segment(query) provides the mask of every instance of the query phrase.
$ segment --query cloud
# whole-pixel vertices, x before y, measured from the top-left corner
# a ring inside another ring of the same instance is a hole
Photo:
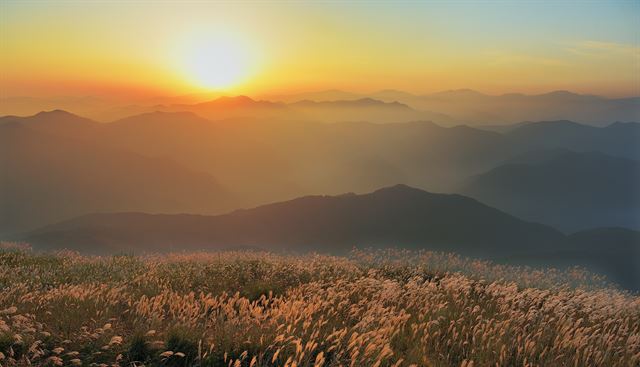
[[[582,41],[569,46],[566,50],[576,55],[594,57],[621,57],[640,58],[640,47],[636,45],[611,42],[606,42],[589,40],[587,41]]]
[[[558,58],[518,53],[496,52],[492,52],[486,56],[491,60],[487,65],[495,66],[518,65],[529,65],[552,66],[564,66],[568,64],[565,61]]]

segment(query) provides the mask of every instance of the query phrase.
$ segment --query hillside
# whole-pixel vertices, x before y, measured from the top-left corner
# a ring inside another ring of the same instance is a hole
[[[415,122],[380,124],[364,122],[328,123],[274,119],[235,118],[213,121],[189,112],[151,112],[108,123],[99,123],[62,111],[50,111],[27,117],[8,116],[0,119],[1,126],[19,125],[39,134],[43,146],[64,146],[98,155],[105,151],[115,151],[150,158],[156,162],[169,162],[167,170],[199,172],[227,187],[232,187],[237,196],[227,197],[221,205],[210,205],[217,192],[207,193],[203,184],[193,184],[196,190],[170,189],[173,201],[192,204],[107,206],[116,210],[138,210],[146,212],[181,212],[212,213],[220,210],[254,206],[314,194],[362,193],[399,183],[437,192],[460,192],[524,219],[546,223],[568,231],[605,226],[625,226],[637,229],[637,206],[633,189],[638,180],[635,164],[615,163],[638,156],[639,124],[617,123],[600,129],[567,121],[523,123],[503,134],[464,126],[446,128],[430,122]],[[575,150],[581,159],[564,159],[545,170],[527,165],[513,166],[517,159],[544,151],[561,151]],[[46,217],[51,222],[61,221],[71,216],[104,211],[100,201],[93,200],[83,206],[84,212],[59,211],[59,215]],[[216,100],[220,103],[253,105],[261,102],[237,98]],[[69,187],[76,185],[72,195],[91,197],[91,191],[71,181]],[[41,148],[32,152],[33,159],[45,159],[48,151]],[[353,101],[354,104],[379,105],[376,101]],[[136,186],[129,185],[128,198],[136,194]],[[179,174],[173,175],[189,181],[191,174]],[[144,167],[138,173],[129,173],[143,180]],[[611,156],[600,160],[594,150]],[[191,192],[208,199],[202,204]],[[565,187],[580,187],[565,195]],[[15,185],[22,185],[20,176],[14,176]],[[118,166],[109,169],[117,176]],[[92,165],[86,158],[81,165]]]
[[[568,122],[528,123],[502,134],[461,126],[447,128],[425,121],[388,124],[349,122],[331,124],[273,119],[234,119],[219,121],[207,121],[196,116],[177,113],[153,113],[132,117],[105,125],[97,139],[148,156],[170,156],[180,163],[210,174],[227,184],[247,193],[249,203],[258,204],[311,194],[335,194],[348,191],[365,192],[397,183],[403,183],[431,191],[450,192],[470,176],[480,174],[530,150],[569,149],[579,152],[600,151],[610,155],[629,158],[640,157],[638,124],[614,124],[602,129]],[[225,157],[234,157],[233,164]]]
[[[0,295],[0,320],[5,337],[0,344],[1,361],[20,366],[27,365],[140,364],[171,367],[240,366],[269,367],[286,365],[289,360],[302,367],[438,365],[442,366],[486,366],[519,366],[533,360],[541,366],[637,366],[640,347],[633,341],[640,337],[640,297],[611,288],[582,271],[563,272],[501,266],[445,254],[388,250],[355,253],[348,258],[314,255],[286,256],[262,252],[184,252],[160,255],[91,257],[71,254],[41,254],[22,251],[0,251],[0,285],[10,285]]]
[[[552,228],[525,222],[468,198],[456,195],[434,194],[400,185],[361,195],[350,194],[338,196],[311,196],[217,216],[171,215],[154,215],[130,213],[90,215],[46,227],[30,233],[22,239],[40,248],[59,248],[66,247],[97,252],[121,249],[156,250],[201,248],[219,248],[235,246],[254,246],[271,249],[312,250],[344,252],[355,246],[367,246],[382,247],[396,245],[407,247],[452,251],[485,257],[502,256],[505,252],[516,253],[532,246],[551,245],[564,237]]]
[[[91,212],[136,211],[179,213],[183,212],[210,213],[227,208],[233,196],[209,175],[191,170],[169,159],[161,158],[151,158],[121,150],[110,149],[83,141],[42,133],[20,123],[0,124],[0,170],[3,174],[0,193],[0,234],[14,233]]]
[[[640,291],[640,236],[640,232],[621,228],[597,228],[575,233],[567,237],[569,244],[566,249],[555,254],[555,262],[546,262],[552,266],[557,265],[563,266],[562,262],[567,263],[582,261],[595,272],[608,275],[610,280],[625,288]]]
[[[537,249],[526,253],[509,256],[505,261],[539,267],[567,268],[578,265],[595,273],[606,276],[608,280],[628,290],[640,291],[640,246],[640,232],[622,228],[609,227],[591,229],[574,233],[568,236],[561,246],[553,249]]]
[[[50,145],[65,145],[59,139],[73,140],[72,146],[80,144],[85,151],[118,151],[151,158],[156,156],[156,162],[169,162],[191,172],[200,172],[216,179],[219,185],[232,188],[238,195],[230,198],[222,207],[230,209],[255,206],[313,194],[364,193],[383,187],[401,183],[434,192],[455,192],[471,177],[487,173],[533,151],[544,150],[570,149],[580,152],[600,151],[615,157],[639,157],[637,138],[639,124],[613,124],[602,129],[565,121],[520,124],[504,134],[464,126],[444,127],[426,121],[386,124],[363,122],[328,123],[262,118],[232,118],[224,120],[210,120],[191,112],[150,112],[107,123],[99,123],[62,111],[51,111],[28,117],[4,117],[0,126],[19,124],[41,134],[41,140],[51,139]],[[584,226],[566,226],[568,230],[581,229],[587,226],[630,225],[612,212],[601,212],[604,222],[595,217]],[[635,183],[635,179],[629,179],[630,172],[623,172],[626,181],[591,188],[591,193],[599,198],[622,185]],[[546,221],[546,215],[528,217],[520,211],[510,212],[510,208],[487,196],[487,203],[516,215],[537,221]],[[260,104],[258,100],[236,99],[215,100],[220,104]],[[175,200],[197,200],[188,191],[176,190]],[[76,161],[77,168],[86,163],[88,170],[95,169],[90,159]],[[553,185],[554,175],[541,178],[547,185]],[[378,102],[365,100],[353,103],[378,106]],[[585,176],[587,187],[589,175],[598,175],[596,166]],[[561,194],[569,186],[553,188]],[[197,204],[194,208],[203,213],[204,205]],[[47,155],[46,150],[40,149],[37,154]],[[68,218],[60,216],[51,220],[58,221]],[[460,191],[473,196],[476,192]],[[143,168],[136,175],[145,175]],[[549,223],[562,226],[558,221]],[[574,185],[583,183],[573,180]],[[16,186],[20,178],[16,176]]]
[[[524,219],[544,223],[569,232],[603,226],[619,226],[631,228],[640,228],[640,195],[638,195],[638,185],[640,181],[640,162],[593,152],[589,153],[578,153],[560,150],[534,152],[514,159],[487,172],[472,178],[459,192]]]
[[[615,123],[599,128],[564,120],[562,121],[547,121],[524,123],[506,133],[506,137],[523,151],[562,148],[580,152],[599,151],[603,153],[615,156],[640,160],[640,123]]]
[[[550,227],[523,221],[464,196],[435,194],[400,185],[361,195],[351,194],[336,196],[311,196],[215,216],[179,214],[112,213],[85,215],[27,233],[17,239],[30,243],[38,249],[57,249],[68,248],[87,253],[112,253],[122,251],[146,252],[212,249],[254,248],[300,252],[314,251],[343,254],[355,247],[396,247],[451,252],[509,263],[561,268],[581,266],[603,275],[629,289],[640,289],[640,280],[636,272],[640,247],[638,232],[621,229],[603,229],[581,232],[567,236]]]

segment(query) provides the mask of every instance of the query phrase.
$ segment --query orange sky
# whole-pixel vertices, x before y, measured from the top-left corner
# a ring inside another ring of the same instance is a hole
[[[636,27],[640,20],[640,7],[637,2],[497,3],[391,3],[375,2],[345,5],[300,3],[291,6],[281,3],[211,3],[205,2],[155,3],[150,1],[85,3],[5,0],[1,3],[0,34],[1,96],[104,95],[121,97],[182,94],[218,90],[233,94],[283,93],[334,88],[362,92],[390,88],[422,93],[447,89],[470,88],[490,93],[518,92],[535,93],[558,89],[612,96],[640,95],[640,44]]]

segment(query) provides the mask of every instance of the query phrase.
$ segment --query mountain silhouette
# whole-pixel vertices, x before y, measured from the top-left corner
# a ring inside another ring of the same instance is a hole
[[[119,98],[104,98],[92,96],[61,96],[41,97],[14,96],[10,97],[0,97],[0,115],[24,116],[28,116],[36,114],[41,111],[51,111],[56,110],[73,111],[78,114],[100,120],[108,121],[110,118],[102,118],[103,112],[123,103]]]
[[[77,138],[85,137],[91,134],[101,124],[90,119],[78,116],[69,112],[61,110],[53,110],[49,111],[42,111],[34,115],[22,117],[18,116],[6,116],[0,117],[0,126],[11,124],[20,124],[26,126],[31,129],[36,131],[68,137]]]
[[[85,215],[26,233],[16,238],[31,243],[37,249],[54,249],[67,248],[89,253],[112,253],[120,251],[176,251],[200,249],[232,249],[254,248],[270,250],[309,251],[341,254],[354,247],[398,247],[452,252],[509,263],[562,268],[580,266],[607,276],[609,280],[632,290],[640,290],[637,265],[640,260],[640,232],[619,228],[601,228],[580,232],[567,236],[548,226],[524,221],[464,196],[431,193],[403,185],[396,185],[365,194],[346,194],[334,196],[310,196],[214,216],[183,214],[107,213]]]
[[[394,101],[390,102],[386,102],[367,97],[353,100],[344,100],[322,101],[318,102],[310,100],[304,100],[289,104],[287,105],[295,111],[303,113],[306,119],[328,122],[357,121],[363,121],[379,123],[401,122],[417,120],[430,120],[442,122],[449,122],[451,119],[447,115],[425,111],[418,111],[410,107],[405,104]]]
[[[371,98],[388,102],[397,101],[395,102],[402,101],[410,101],[418,97],[413,94],[399,90],[389,89],[385,89],[371,94],[368,96]]]
[[[506,135],[510,141],[524,151],[563,148],[580,152],[597,151],[616,156],[640,160],[640,123],[625,123],[617,122],[601,128],[589,126],[566,120],[560,121],[548,121],[525,123],[509,131]]]
[[[547,224],[568,231],[573,231],[602,226],[619,226],[633,228],[640,228],[640,196],[638,189],[640,182],[640,162],[628,159],[609,156],[599,152],[577,153],[566,150],[553,150],[529,153],[515,158],[510,162],[473,178],[462,188],[461,193],[475,198],[490,205],[522,218]]]
[[[191,172],[202,172],[237,193],[223,208],[249,207],[314,194],[333,195],[350,191],[362,193],[398,183],[403,183],[433,192],[456,192],[470,177],[480,175],[502,165],[516,163],[514,159],[530,151],[568,149],[584,152],[601,151],[613,156],[633,157],[638,150],[636,135],[639,126],[635,123],[615,123],[601,129],[566,121],[521,124],[504,134],[465,126],[445,127],[426,121],[386,124],[363,122],[326,123],[275,118],[246,118],[238,117],[220,120],[206,119],[193,112],[177,112],[155,111],[129,117],[108,123],[100,123],[60,111],[27,117],[4,117],[0,126],[16,124],[41,134],[41,139],[52,139],[51,144],[66,144],[66,139],[73,140],[72,146],[82,145],[89,155],[93,150],[126,152],[143,157],[157,157],[156,162],[169,162]],[[603,212],[586,223],[593,226],[630,225],[617,219],[599,222],[598,218],[606,218]],[[488,197],[490,204],[511,213],[512,208]],[[400,105],[370,100],[351,102],[366,105]],[[95,169],[89,158],[77,161],[77,169],[86,164],[89,171]],[[574,227],[552,222],[566,230],[588,228],[580,225],[581,218]],[[196,201],[186,189],[177,199]],[[540,178],[551,186],[555,176]],[[51,218],[52,222],[67,218],[61,210],[59,217]],[[45,159],[48,153],[44,148],[36,151]],[[521,215],[545,223],[546,218]],[[197,212],[218,212],[200,206]],[[142,207],[132,207],[144,211],[150,211]],[[240,104],[248,100],[240,98]],[[24,184],[25,190],[32,184]]]
[[[272,108],[280,108],[284,106],[279,103],[261,100],[257,101],[247,96],[240,95],[235,97],[227,96],[223,96],[210,101],[190,105],[186,104],[180,105],[176,105],[178,108],[183,107],[199,109],[200,108]]]
[[[277,101],[285,103],[292,103],[300,101],[307,100],[318,102],[334,101],[339,100],[355,100],[367,97],[366,95],[334,89],[327,90],[288,94],[268,95],[264,96],[268,100]]]
[[[206,118],[216,120],[237,117],[273,117],[297,119],[301,117],[284,107],[288,104],[305,100],[317,102],[338,101],[349,101],[370,98],[385,102],[399,102],[417,111],[425,111],[419,119],[401,112],[393,119],[389,116],[385,117],[385,122],[405,122],[413,120],[429,120],[448,126],[463,124],[472,126],[513,124],[523,121],[549,121],[565,119],[596,126],[606,126],[616,121],[640,121],[640,97],[612,98],[561,91],[530,95],[519,93],[508,93],[500,95],[491,95],[468,89],[459,89],[427,94],[415,94],[397,90],[385,90],[368,93],[355,93],[347,91],[331,90],[283,95],[268,95],[259,100],[244,96],[218,98],[205,100],[222,93],[207,93],[195,95],[150,98],[132,101],[102,99],[94,97],[44,98],[13,97],[0,99],[0,115],[26,115],[54,108],[70,110],[100,121],[110,121],[132,115],[159,110],[167,112],[186,111],[195,112]],[[345,116],[338,116],[333,122],[354,120]],[[375,114],[370,118],[358,120],[375,122]]]
[[[416,108],[423,108],[446,114],[456,119],[464,121],[468,124],[496,124],[513,123],[525,120],[539,121],[544,120],[557,120],[566,119],[599,126],[605,126],[615,121],[640,121],[640,98],[632,98],[610,99],[598,96],[578,94],[567,91],[556,91],[535,95],[528,95],[515,93],[493,96],[467,90],[428,94],[410,105]]]
[[[247,96],[239,96],[223,96],[210,101],[192,104],[156,105],[145,107],[127,107],[135,113],[158,111],[171,112],[186,111],[195,113],[203,117],[213,120],[222,120],[232,118],[277,118],[283,120],[298,120],[332,122],[353,121],[365,121],[381,123],[386,122],[403,122],[417,120],[432,120],[448,124],[452,119],[443,114],[426,111],[418,111],[404,104],[394,101],[386,102],[367,97],[354,99],[345,99],[322,101],[315,101],[308,99],[288,103],[274,102],[263,100],[255,100]]]
[[[459,89],[442,91],[431,94],[425,95],[425,97],[430,98],[440,98],[447,99],[451,98],[460,99],[488,99],[492,97],[490,96],[474,90],[464,88],[466,89]]]
[[[361,99],[349,100],[342,100],[324,101],[318,102],[310,100],[304,100],[289,104],[293,106],[308,107],[356,107],[379,106],[391,108],[397,108],[405,110],[411,110],[411,108],[404,104],[397,102],[385,102],[381,101],[371,98],[359,98]]]
[[[347,191],[364,192],[401,182],[432,191],[451,192],[468,177],[482,173],[528,151],[560,148],[581,151],[601,151],[611,155],[633,157],[639,149],[635,135],[639,124],[619,123],[603,128],[597,128],[570,122],[527,123],[503,134],[462,126],[446,128],[426,121],[388,124],[376,124],[363,122],[323,123],[275,118],[231,118],[224,120],[205,119],[192,112],[167,112],[155,111],[107,123],[92,122],[71,125],[65,128],[46,130],[48,134],[70,137],[112,149],[125,150],[151,157],[167,157],[193,170],[205,172],[246,194],[244,204],[253,205],[311,194],[336,194]],[[358,103],[379,105],[374,101],[366,100]],[[31,126],[55,126],[48,123]]]
[[[172,215],[155,215],[136,213],[104,214],[89,215],[46,227],[28,234],[22,239],[42,248],[70,247],[90,251],[121,248],[156,250],[202,248],[217,248],[233,246],[255,246],[268,249],[319,250],[326,252],[344,252],[355,246],[367,246],[382,247],[395,245],[407,247],[452,251],[486,257],[515,253],[546,244],[553,244],[564,237],[561,233],[549,227],[523,221],[471,199],[458,195],[435,194],[402,185],[397,185],[361,195],[351,194],[335,196],[310,196],[216,216]]]
[[[192,104],[178,104],[166,106],[156,106],[152,109],[168,112],[179,112],[183,111],[192,112],[209,119],[215,120],[219,120],[237,117],[272,117],[280,115],[286,111],[285,104],[261,100],[255,100],[247,96],[241,95],[239,96],[222,96],[210,101]]]
[[[65,137],[52,135],[32,129],[32,120],[27,123],[8,123],[0,125],[0,171],[3,177],[0,183],[0,234],[22,231],[89,212],[138,210],[152,212],[215,212],[220,209],[228,209],[228,203],[232,195],[207,174],[193,171],[169,159],[163,158],[151,158],[126,151],[107,148],[100,145]]]
[[[387,102],[397,101],[418,110],[424,110],[448,116],[449,120],[437,121],[440,123],[476,125],[485,125],[510,124],[527,120],[538,121],[567,119],[596,126],[605,126],[615,121],[640,121],[640,97],[622,98],[606,98],[598,96],[574,93],[569,91],[555,91],[534,95],[528,95],[520,93],[510,93],[499,95],[490,95],[469,89],[457,89],[421,95],[391,90],[360,94],[342,92],[347,98],[332,98],[335,99],[354,99],[370,97]],[[296,94],[294,98],[280,97],[286,101],[307,99],[318,101],[325,101],[331,98],[317,99],[324,96],[312,93]]]

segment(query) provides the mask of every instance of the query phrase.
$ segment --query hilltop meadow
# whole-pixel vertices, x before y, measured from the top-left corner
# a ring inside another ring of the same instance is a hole
[[[140,0],[134,1],[0,0],[0,215],[0,367],[640,367],[640,1],[493,1],[300,1]]]
[[[348,256],[290,255],[261,252],[202,252],[140,255],[86,256],[73,252],[35,253],[25,245],[4,243],[0,256],[0,366],[15,366],[325,366],[637,366],[640,362],[640,296],[611,287],[604,279],[576,268],[563,271],[504,266],[442,253],[399,250],[354,251]]]

